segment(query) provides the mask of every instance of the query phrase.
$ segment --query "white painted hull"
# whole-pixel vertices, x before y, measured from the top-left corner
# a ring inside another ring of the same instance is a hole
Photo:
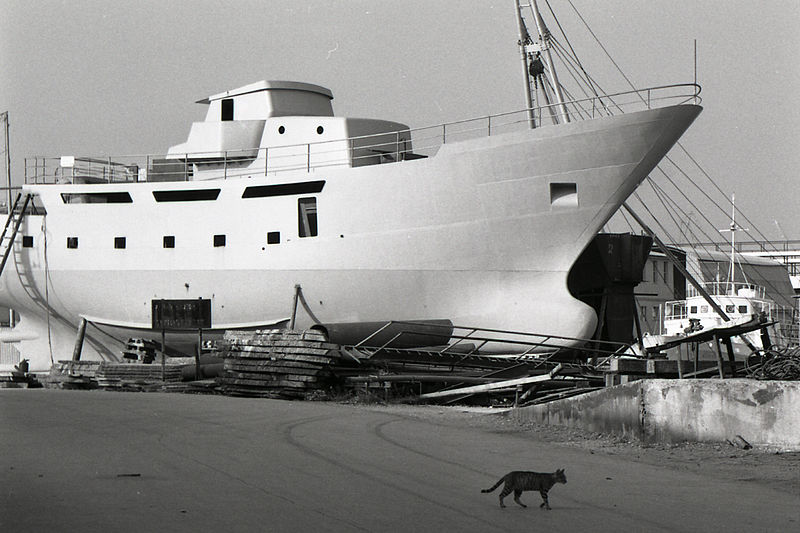
[[[211,298],[214,328],[272,323],[290,316],[295,284],[299,284],[315,315],[323,322],[447,319],[458,325],[525,331],[572,337],[588,337],[596,327],[594,311],[568,294],[566,275],[583,248],[671,147],[700,111],[698,106],[677,106],[442,145],[435,157],[391,164],[201,182],[139,183],[89,185],[38,185],[25,188],[38,195],[48,215],[26,217],[20,233],[34,238],[33,248],[22,248],[18,237],[15,251],[0,280],[0,303],[17,309],[22,317],[19,330],[37,333],[38,339],[22,341],[20,348],[35,371],[49,367],[51,343],[55,360],[69,358],[80,315],[109,323],[148,328],[152,298]],[[319,236],[298,239],[297,196],[243,199],[242,192],[249,185],[325,180],[325,188],[317,197]],[[220,187],[216,202],[155,203],[152,191]],[[134,201],[129,204],[63,204],[60,194],[64,192],[128,191]],[[551,202],[553,184],[575,183],[575,202],[565,205]],[[90,328],[83,358],[104,357],[94,342],[104,339]],[[266,233],[280,230],[281,244],[267,245]],[[212,235],[226,234],[226,247],[212,247]],[[162,248],[163,235],[175,235],[175,249]],[[114,237],[126,236],[126,249],[113,249]],[[66,248],[67,237],[79,237],[79,249]],[[50,343],[47,333],[48,305],[50,309]],[[45,291],[45,270],[50,274]]]

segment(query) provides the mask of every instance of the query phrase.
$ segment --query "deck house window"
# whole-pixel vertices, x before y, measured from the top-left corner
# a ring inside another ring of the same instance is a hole
[[[748,312],[748,306],[746,305],[742,305],[738,306],[738,312],[743,314],[747,314]]]
[[[278,231],[274,231],[272,232],[268,232],[267,237],[267,244],[279,244],[280,242],[280,232]]]
[[[67,248],[70,249],[77,249],[78,247],[78,237],[67,237]]]
[[[163,248],[175,248],[175,236],[169,235],[167,236],[163,236]]]
[[[316,198],[298,198],[298,233],[299,237],[313,237],[318,235],[317,212]]]
[[[33,236],[23,236],[22,243],[23,247],[26,248],[32,248],[34,245],[34,240]]]
[[[221,102],[221,121],[234,121],[234,99],[223,99]]]
[[[126,237],[115,237],[114,242],[114,248],[117,249],[125,249],[126,247]]]
[[[224,247],[226,244],[226,235],[222,234],[217,234],[219,235],[214,235],[213,240],[213,246],[216,247]]]
[[[696,306],[690,306],[690,313],[695,314],[697,314],[698,310],[698,307]]]

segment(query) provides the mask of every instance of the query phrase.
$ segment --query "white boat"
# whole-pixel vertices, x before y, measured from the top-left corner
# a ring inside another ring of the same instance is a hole
[[[749,282],[743,267],[740,275],[745,281],[737,281],[736,264],[760,262],[778,264],[773,261],[756,258],[737,260],[735,232],[743,230],[736,223],[735,197],[732,197],[731,221],[729,228],[719,231],[731,233],[727,280],[699,282],[699,287],[688,285],[686,299],[665,302],[662,342],[683,338],[698,332],[762,322],[764,327],[730,338],[735,358],[743,359],[766,346],[762,331],[767,334],[769,345],[784,347],[798,347],[798,313],[794,307],[777,304],[764,286]],[[705,358],[715,358],[717,348],[713,342],[705,346],[702,352]],[[705,256],[714,256],[712,252],[705,252]]]
[[[724,311],[730,320],[723,319],[696,288],[688,288],[687,299],[665,302],[664,336],[668,339],[677,338],[695,332],[720,327],[728,327],[744,324],[759,318],[766,324],[770,324],[766,328],[771,345],[789,347],[798,345],[796,311],[791,307],[779,305],[767,295],[765,287],[749,283],[708,282],[703,284],[703,288]],[[731,338],[735,355],[743,357],[751,354],[753,350],[747,343],[759,350],[764,348],[760,329]]]
[[[559,102],[513,113],[414,130],[395,122],[334,116],[329,89],[303,82],[263,81],[214,95],[200,102],[209,107],[204,121],[192,124],[187,140],[160,156],[35,158],[26,160],[26,181],[21,195],[31,203],[10,214],[8,228],[18,227],[0,281],[0,304],[15,308],[21,321],[0,340],[17,341],[33,372],[49,369],[51,361],[71,358],[77,329],[82,318],[95,326],[87,329],[82,359],[118,358],[110,340],[160,335],[152,327],[154,300],[210,300],[211,332],[287,323],[298,285],[317,323],[355,324],[393,320],[446,320],[458,325],[536,332],[573,338],[589,337],[597,324],[594,311],[569,293],[565,279],[576,258],[616,210],[663,157],[700,112],[696,85],[663,87],[617,95],[614,111],[627,106],[634,111],[608,117],[588,112],[608,107],[606,97]],[[560,115],[559,124],[531,128],[535,116],[547,115]]]

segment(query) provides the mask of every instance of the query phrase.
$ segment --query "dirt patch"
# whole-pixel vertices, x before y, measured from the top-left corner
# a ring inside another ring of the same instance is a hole
[[[744,450],[728,443],[708,443],[688,442],[676,444],[645,444],[613,435],[587,432],[576,429],[528,422],[519,423],[503,415],[503,410],[486,408],[396,405],[363,405],[359,408],[373,409],[418,419],[427,420],[437,424],[473,427],[488,431],[521,433],[535,441],[583,449],[592,454],[596,453],[617,456],[629,460],[697,474],[723,480],[752,482],[800,495],[800,452],[777,452],[772,450],[756,449]]]

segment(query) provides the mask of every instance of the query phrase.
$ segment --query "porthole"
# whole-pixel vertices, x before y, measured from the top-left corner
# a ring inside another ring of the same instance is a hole
[[[280,134],[284,134],[285,132],[285,128],[284,126],[280,126],[278,129],[278,133]]]
[[[322,134],[324,132],[324,128],[320,125],[321,126],[318,126],[316,130],[318,134]]]

